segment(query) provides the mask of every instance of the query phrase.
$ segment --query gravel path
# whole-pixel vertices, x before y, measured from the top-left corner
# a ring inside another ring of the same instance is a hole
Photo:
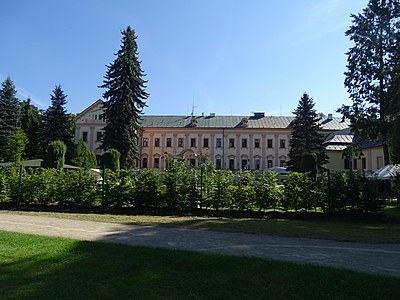
[[[351,243],[312,239],[276,237],[272,236],[222,232],[151,226],[141,226],[89,221],[83,221],[37,216],[32,216],[12,214],[0,214],[0,230],[19,232],[41,235],[65,237],[73,239],[155,247],[242,256],[253,256],[268,259],[288,261],[300,263],[307,263],[349,269],[365,272],[383,274],[400,277],[400,244],[369,244]]]

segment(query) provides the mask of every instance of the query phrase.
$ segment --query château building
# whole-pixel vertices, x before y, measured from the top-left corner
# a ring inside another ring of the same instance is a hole
[[[177,155],[187,148],[196,153],[208,154],[217,169],[229,169],[233,170],[244,169],[264,169],[276,166],[285,167],[288,160],[289,144],[291,133],[291,123],[295,117],[289,116],[268,116],[260,112],[249,116],[220,116],[213,113],[208,115],[192,116],[150,115],[143,115],[141,123],[142,129],[138,143],[139,155],[138,167],[147,168],[165,168],[165,162],[163,156],[167,153],[171,155]],[[76,124],[75,141],[83,140],[88,149],[92,151],[99,157],[102,152],[98,149],[102,136],[102,129],[105,124],[103,117],[102,100],[98,100],[76,116]],[[348,129],[350,124],[347,120],[330,115],[321,121],[322,134],[326,136],[332,136],[335,132]],[[327,153],[333,160],[326,167],[337,169],[345,169],[345,163],[341,156],[341,152],[345,147],[335,147],[333,137],[327,144]],[[186,155],[187,163],[196,166],[198,162],[195,155]]]

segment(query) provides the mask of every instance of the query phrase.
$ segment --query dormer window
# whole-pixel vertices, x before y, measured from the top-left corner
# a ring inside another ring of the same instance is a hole
[[[243,117],[241,121],[241,127],[248,127],[248,118],[247,117]]]
[[[190,126],[193,127],[197,127],[198,125],[198,119],[197,121],[196,117],[192,116],[191,119],[191,121]]]

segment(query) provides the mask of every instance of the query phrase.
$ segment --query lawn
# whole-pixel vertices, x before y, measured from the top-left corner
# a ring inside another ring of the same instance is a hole
[[[52,238],[5,232],[0,231],[0,294],[2,299],[394,299],[398,297],[400,278],[373,275],[344,270],[306,265],[269,261],[253,258],[246,258],[157,249],[110,244],[78,241],[60,238]]]
[[[35,215],[42,215],[54,217],[96,221],[113,222],[128,224],[183,227],[194,229],[201,229],[271,235],[290,237],[316,238],[342,241],[372,243],[400,243],[400,223],[376,223],[356,221],[330,220],[328,221],[276,219],[236,218],[199,217],[183,216],[160,216],[138,215],[84,214],[70,213],[36,212],[11,212],[16,213]],[[0,213],[9,213],[6,211],[0,211]]]

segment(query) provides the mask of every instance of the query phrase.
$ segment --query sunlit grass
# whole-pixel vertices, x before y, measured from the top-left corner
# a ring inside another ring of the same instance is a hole
[[[267,261],[255,258],[244,258],[219,255],[198,254],[190,252],[157,249],[110,244],[76,241],[68,239],[43,237],[5,232],[0,232],[0,291],[1,299],[394,299],[398,298],[398,290],[400,279],[391,277],[373,275],[338,269],[288,263]]]

